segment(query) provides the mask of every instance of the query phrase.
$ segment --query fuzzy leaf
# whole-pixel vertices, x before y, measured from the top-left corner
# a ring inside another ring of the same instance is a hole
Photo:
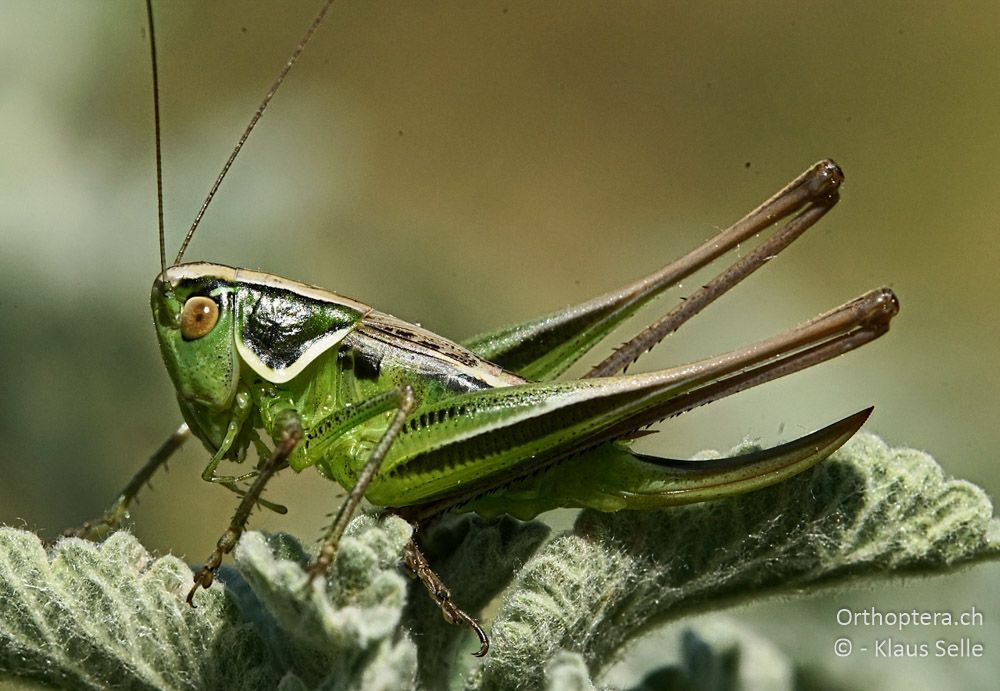
[[[236,564],[266,616],[258,620],[263,631],[279,636],[268,638],[276,657],[283,660],[296,676],[287,676],[281,683],[288,688],[299,688],[293,684],[305,684],[304,688],[339,689],[401,689],[411,686],[416,673],[416,648],[406,637],[395,640],[408,586],[397,564],[412,531],[404,520],[392,516],[380,524],[371,515],[354,519],[341,543],[335,567],[328,581],[309,584],[304,566],[312,559],[295,539],[285,535],[266,536],[259,533],[247,533],[236,550]],[[245,599],[243,611],[254,611],[254,605]]]
[[[927,454],[909,449],[891,449],[871,434],[860,434],[834,456],[811,471],[773,487],[729,500],[687,506],[659,512],[581,513],[573,532],[548,543],[518,574],[493,624],[494,651],[468,687],[486,689],[543,688],[545,662],[562,650],[579,652],[593,673],[599,673],[632,637],[653,626],[692,612],[843,581],[850,576],[942,572],[959,563],[1000,556],[997,527],[987,495],[969,482],[945,479],[939,466]]]
[[[311,558],[291,536],[250,533],[239,545],[236,556],[237,565],[258,599],[282,629],[294,636],[296,650],[309,649],[311,654],[326,654],[331,647],[347,647],[359,642],[383,638],[395,630],[404,595],[405,581],[397,569],[388,570],[387,566],[396,565],[401,544],[393,544],[393,536],[405,544],[410,531],[382,531],[369,529],[356,536],[345,538],[338,565],[329,588],[321,581],[308,583],[305,567]],[[336,655],[350,654],[341,649]]]
[[[562,651],[554,656],[546,666],[545,671],[548,691],[595,691],[595,687],[592,682],[584,659],[577,653]]]
[[[116,533],[100,546],[76,538],[59,541],[51,560],[36,535],[9,528],[0,528],[0,673],[38,680],[55,686],[78,689],[111,687],[137,689],[259,688],[277,683],[278,675],[266,665],[261,642],[251,626],[241,621],[238,612],[218,587],[200,595],[198,609],[191,609],[183,599],[193,580],[189,566],[172,556],[154,560],[129,533]]]
[[[309,557],[295,538],[247,533],[238,546],[235,558],[240,571],[224,569],[216,586],[197,594],[197,610],[184,601],[193,581],[190,567],[172,556],[153,560],[131,534],[116,532],[101,546],[73,538],[58,542],[51,559],[34,534],[7,528],[0,529],[0,674],[32,679],[63,688],[195,689],[403,689],[412,687],[416,672],[416,647],[398,630],[407,584],[397,565],[410,533],[409,524],[393,517],[379,525],[369,516],[353,521],[328,581],[308,585],[303,567]]]

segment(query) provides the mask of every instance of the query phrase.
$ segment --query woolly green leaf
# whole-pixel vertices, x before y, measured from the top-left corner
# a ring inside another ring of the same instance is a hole
[[[550,660],[545,669],[545,673],[548,691],[595,691],[595,687],[590,679],[586,664],[582,656],[577,653],[561,651]]]
[[[356,689],[400,689],[412,686],[416,671],[416,649],[406,637],[395,640],[408,585],[398,566],[403,548],[410,538],[411,528],[404,520],[391,516],[380,524],[372,516],[361,516],[352,522],[340,546],[335,566],[328,582],[317,581],[310,584],[304,566],[312,559],[295,539],[285,535],[269,536],[249,532],[240,542],[236,552],[236,563],[267,616],[260,624],[265,631],[279,634],[268,641],[295,674],[282,680],[283,688],[300,688],[295,684],[306,684],[305,688]],[[253,611],[253,606],[244,605],[244,611]]]
[[[219,587],[200,595],[198,610],[191,609],[183,599],[192,582],[190,567],[172,556],[153,560],[135,538],[126,533],[116,533],[100,546],[74,538],[59,541],[50,560],[37,535],[9,528],[0,528],[0,673],[30,678],[57,686],[76,689],[113,687],[141,689],[256,688],[276,684],[278,677],[266,664],[261,643],[252,627],[242,621]]]
[[[543,688],[545,663],[562,649],[580,653],[592,672],[599,673],[629,640],[650,627],[694,611],[715,608],[778,593],[796,593],[809,586],[836,584],[851,576],[942,572],[959,563],[1000,556],[997,524],[987,495],[969,482],[945,479],[939,466],[926,454],[909,449],[891,449],[871,434],[860,434],[830,459],[809,472],[779,485],[729,500],[687,506],[659,512],[581,513],[573,532],[551,541],[520,571],[493,624],[494,652],[468,687],[486,689]]]
[[[224,568],[218,585],[197,594],[197,610],[184,601],[192,583],[191,568],[172,556],[153,560],[130,533],[115,533],[101,546],[73,538],[59,542],[50,558],[35,535],[7,528],[0,529],[0,673],[67,688],[193,689],[403,689],[412,687],[416,672],[416,647],[398,631],[407,584],[397,567],[411,527],[395,517],[378,526],[370,516],[352,522],[328,581],[308,585],[303,566],[309,558],[295,538],[247,533],[237,548],[236,559],[240,572]]]

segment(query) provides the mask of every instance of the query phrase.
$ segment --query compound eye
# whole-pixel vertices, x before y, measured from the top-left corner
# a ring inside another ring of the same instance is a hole
[[[219,313],[218,305],[210,298],[202,296],[196,296],[187,300],[180,316],[180,330],[184,339],[189,340],[198,339],[208,334],[214,327],[218,321]]]

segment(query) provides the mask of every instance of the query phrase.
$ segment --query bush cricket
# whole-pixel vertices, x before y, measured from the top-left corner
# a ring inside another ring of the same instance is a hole
[[[196,577],[187,600],[193,604],[197,588],[210,586],[225,554],[234,548],[257,504],[284,511],[261,496],[270,478],[287,467],[298,473],[311,466],[348,490],[309,575],[320,578],[329,569],[346,526],[363,498],[414,523],[416,535],[445,511],[472,511],[488,517],[506,513],[525,520],[557,507],[586,507],[604,511],[650,509],[723,498],[774,484],[803,471],[829,456],[861,427],[871,407],[791,442],[744,456],[704,461],[672,460],[633,452],[628,445],[651,425],[691,409],[846,353],[883,335],[899,306],[890,289],[879,288],[783,333],[745,347],[674,368],[636,374],[625,372],[641,355],[786,248],[837,204],[844,173],[832,160],[819,161],[746,216],[684,256],[623,287],[577,305],[458,343],[331,291],[262,272],[207,263],[181,263],[198,224],[242,146],[333,3],[326,1],[270,88],[216,180],[171,264],[167,262],[163,209],[155,38],[151,0],[147,4],[153,73],[160,252],[160,267],[151,292],[153,319],[163,358],[176,391],[184,423],[141,469],[100,520],[74,532],[89,537],[120,524],[140,488],[188,437],[196,436],[212,455],[201,476],[241,496],[232,520]],[[671,287],[750,238],[781,223],[768,238],[688,296],[678,306],[623,343],[579,380],[556,379],[637,311]],[[480,639],[479,656],[487,654],[490,640],[476,621],[456,604],[413,540],[404,559],[450,622],[470,626]],[[252,446],[261,460],[243,475],[222,475],[216,471],[223,460],[242,462]]]

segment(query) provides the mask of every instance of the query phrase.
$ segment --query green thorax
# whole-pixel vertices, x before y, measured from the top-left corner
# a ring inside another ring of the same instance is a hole
[[[274,441],[280,440],[283,419],[291,411],[302,425],[304,437],[288,460],[296,471],[314,464],[325,474],[348,488],[384,430],[390,414],[381,414],[361,424],[343,426],[339,424],[353,407],[392,388],[407,385],[413,387],[418,408],[460,393],[516,384],[524,381],[449,341],[368,306],[315,287],[266,274],[201,262],[173,267],[154,283],[152,294],[153,315],[163,358],[176,389],[182,413],[192,430],[213,454],[221,451],[228,458],[242,459],[258,428]],[[184,336],[184,311],[207,297],[219,314],[212,328],[194,338]]]
[[[176,389],[184,416],[192,429],[211,451],[218,451],[237,405],[239,385],[248,369],[267,382],[282,383],[294,379],[317,357],[340,342],[372,308],[314,287],[247,270],[205,263],[173,266],[154,282],[151,299],[154,322],[164,362]],[[214,304],[214,321],[204,334],[185,333],[185,318],[195,304],[207,300]]]

